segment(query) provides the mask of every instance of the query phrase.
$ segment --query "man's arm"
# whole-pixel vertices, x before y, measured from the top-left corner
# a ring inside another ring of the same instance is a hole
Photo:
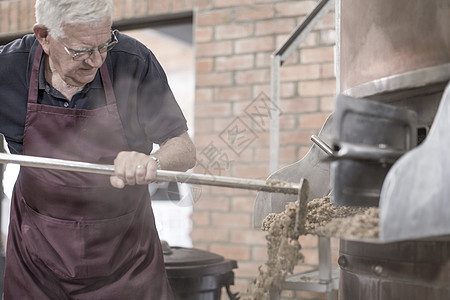
[[[114,162],[115,171],[115,175],[111,176],[110,180],[112,185],[117,188],[122,188],[126,185],[147,184],[155,180],[157,169],[157,164],[155,160],[146,154],[133,151],[123,151],[118,154]],[[196,150],[192,141],[186,132],[181,135],[170,139],[160,145],[160,149],[152,155],[159,159],[160,165],[163,170],[181,171],[183,172],[195,166],[196,160]]]

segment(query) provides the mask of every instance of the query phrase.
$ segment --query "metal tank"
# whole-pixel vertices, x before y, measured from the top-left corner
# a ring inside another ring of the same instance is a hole
[[[450,79],[450,0],[341,0],[338,9],[340,14],[339,33],[339,86],[341,93],[352,97],[373,100],[412,110],[417,113],[418,143],[425,137],[431,125],[445,86]],[[450,247],[448,240],[420,240],[397,242],[388,244],[341,240],[339,263],[341,268],[339,300],[396,300],[401,299],[416,300],[433,300],[450,299],[449,277]],[[346,174],[338,174],[344,178]]]

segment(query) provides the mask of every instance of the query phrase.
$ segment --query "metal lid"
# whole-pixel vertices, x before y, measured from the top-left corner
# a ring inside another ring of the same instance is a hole
[[[198,249],[193,248],[171,247],[172,253],[164,255],[165,265],[166,267],[187,266],[192,266],[212,264],[224,261],[224,257],[213,253]]]
[[[237,268],[237,263],[233,260],[228,260],[217,254],[202,250],[193,248],[171,247],[171,253],[165,253],[164,256],[166,270],[169,277],[192,276],[216,274],[221,274],[229,272],[234,268]]]

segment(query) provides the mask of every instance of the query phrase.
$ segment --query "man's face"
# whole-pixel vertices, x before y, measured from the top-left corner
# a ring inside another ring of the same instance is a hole
[[[50,38],[50,42],[46,52],[50,60],[50,66],[53,72],[57,72],[62,79],[68,84],[74,86],[83,86],[93,80],[97,71],[101,66],[106,58],[107,52],[101,53],[97,50],[111,41],[110,20],[108,20],[98,26],[86,25],[67,25],[63,27],[66,36],[58,40],[52,37]],[[84,55],[74,60],[71,55],[79,51],[90,50],[94,50],[91,55]]]

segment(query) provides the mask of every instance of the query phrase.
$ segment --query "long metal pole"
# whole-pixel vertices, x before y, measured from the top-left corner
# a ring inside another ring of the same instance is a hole
[[[254,190],[287,194],[298,194],[300,186],[298,184],[279,181],[277,180],[264,180],[240,178],[199,174],[162,170],[157,171],[156,181],[169,182],[176,182],[205,185]],[[82,162],[32,156],[0,153],[0,163],[13,163],[28,167],[33,167],[71,171],[84,172],[97,174],[114,175],[114,165],[109,165],[97,164]]]

